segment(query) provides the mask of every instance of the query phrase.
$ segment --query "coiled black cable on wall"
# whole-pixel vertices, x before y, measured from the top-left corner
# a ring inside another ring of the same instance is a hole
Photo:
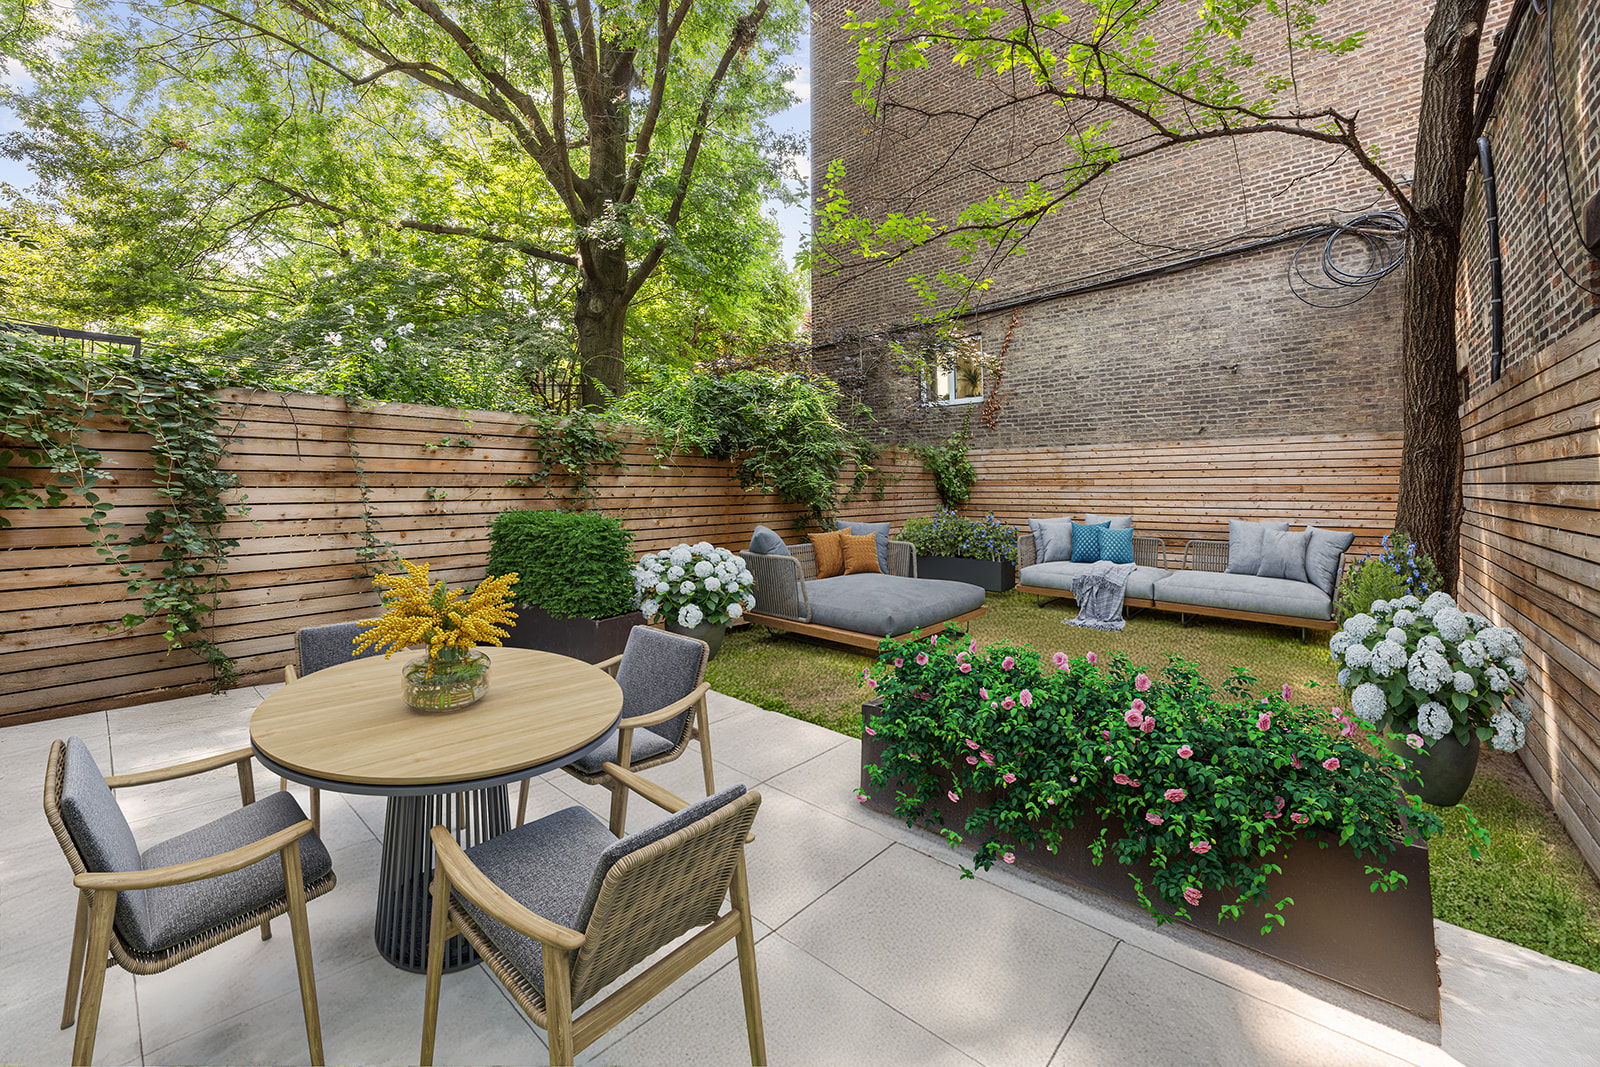
[[[1332,224],[1308,235],[1296,249],[1288,268],[1288,281],[1291,292],[1304,303],[1318,308],[1342,308],[1353,304],[1368,295],[1384,277],[1396,270],[1404,262],[1407,221],[1397,212],[1380,211],[1361,214],[1341,224]],[[1365,269],[1353,270],[1340,265],[1340,260],[1352,254],[1367,256]],[[1314,263],[1307,261],[1308,253],[1320,243]],[[1319,294],[1342,294],[1336,298]]]

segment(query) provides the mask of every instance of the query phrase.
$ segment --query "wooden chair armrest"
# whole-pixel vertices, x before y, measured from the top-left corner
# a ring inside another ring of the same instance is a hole
[[[253,757],[253,749],[244,748],[177,765],[123,775],[112,776],[105,779],[108,786],[113,789],[162,782],[181,778],[230,765],[247,764]]]
[[[656,805],[671,813],[675,813],[688,806],[689,802],[680,798],[663,787],[640,776],[634,772],[612,762],[604,762],[601,768],[615,780]]]
[[[284,680],[285,684],[290,684],[296,682],[299,676],[295,666],[291,665],[286,665],[284,669]]]
[[[74,884],[82,890],[134,890],[176,885],[218,876],[247,867],[294,844],[313,829],[312,821],[305,819],[257,841],[223,853],[164,867],[128,872],[86,872],[75,877]]]
[[[602,661],[595,663],[594,666],[606,671],[614,677],[622,659],[622,654],[621,653]]]
[[[517,901],[493,882],[476,867],[444,826],[434,826],[429,833],[435,849],[436,869],[442,869],[449,880],[453,890],[472,902],[493,918],[514,930],[547,945],[570,951],[580,948],[586,941],[585,935],[539,915]]]
[[[692,707],[710,691],[709,683],[703,682],[688,695],[660,710],[620,720],[618,729],[631,729],[652,726],[668,720]]]

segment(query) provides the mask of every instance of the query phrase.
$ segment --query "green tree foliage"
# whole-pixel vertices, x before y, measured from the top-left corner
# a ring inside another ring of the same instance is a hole
[[[1459,438],[1455,386],[1455,288],[1465,174],[1472,157],[1473,86],[1488,0],[1435,0],[1426,31],[1413,180],[1388,172],[1360,126],[1361,100],[1346,106],[1301,106],[1296,67],[1323,58],[1335,61],[1361,45],[1362,34],[1323,35],[1315,21],[1326,0],[1206,0],[1191,19],[1175,0],[1091,0],[1062,6],[1050,0],[1003,0],[989,5],[951,0],[881,0],[845,25],[858,46],[857,102],[916,129],[937,121],[948,126],[939,143],[961,145],[995,128],[1016,131],[1000,162],[977,159],[960,150],[927,153],[911,189],[974,188],[979,195],[945,215],[917,196],[853,203],[844,194],[842,164],[833,160],[818,213],[819,264],[857,272],[895,262],[928,245],[943,251],[909,280],[930,301],[953,289],[963,299],[989,285],[989,272],[1002,257],[1018,253],[1037,226],[1118,164],[1232,138],[1288,138],[1333,147],[1360,166],[1407,217],[1402,344],[1405,430],[1397,522],[1438,564],[1448,584],[1456,572]],[[969,91],[948,92],[932,102],[896,98],[894,84],[909,73],[945,63],[975,80]]]
[[[719,0],[682,0],[595,9],[587,0],[554,0],[528,8],[468,2],[222,3],[84,0],[65,25],[28,0],[3,0],[33,17],[5,41],[35,82],[0,94],[27,124],[3,143],[8,155],[27,158],[41,177],[39,207],[80,234],[58,272],[62,314],[194,338],[219,324],[233,336],[313,313],[327,278],[369,264],[398,263],[429,277],[447,279],[462,315],[494,307],[564,337],[576,354],[590,403],[626,387],[624,350],[679,355],[699,337],[730,329],[766,295],[783,294],[762,322],[787,331],[799,311],[794,282],[779,261],[777,229],[756,210],[763,195],[782,192],[795,145],[768,132],[760,121],[791,102],[778,59],[795,37],[801,8],[794,0],[760,0],[752,9]],[[634,303],[649,309],[626,340],[623,330]],[[2,211],[29,210],[14,190]]]

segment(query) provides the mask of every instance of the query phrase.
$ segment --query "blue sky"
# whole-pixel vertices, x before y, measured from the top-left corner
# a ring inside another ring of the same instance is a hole
[[[802,133],[809,147],[810,102],[809,35],[803,35],[796,50],[787,60],[798,68],[790,89],[800,98],[797,104],[774,117],[770,123],[779,133]],[[792,263],[803,236],[809,232],[809,197],[804,204],[789,206],[769,201],[767,207],[768,214],[776,219],[783,233],[783,253],[786,261]],[[23,188],[32,183],[33,175],[24,162],[0,156],[0,182]],[[0,135],[20,128],[20,122],[9,109],[0,108]],[[801,175],[809,182],[810,164],[808,151],[796,160]],[[0,79],[16,85],[21,73],[13,68],[0,69]]]

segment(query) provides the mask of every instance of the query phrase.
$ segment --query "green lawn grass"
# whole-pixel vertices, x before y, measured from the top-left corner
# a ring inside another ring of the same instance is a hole
[[[1465,802],[1490,834],[1492,844],[1472,859],[1464,812],[1442,809],[1447,832],[1429,844],[1435,917],[1600,972],[1600,888],[1515,757],[1487,753]],[[1303,645],[1299,629],[1205,618],[1182,628],[1176,615],[1153,611],[1139,612],[1122,632],[1106,633],[1061,624],[1077,612],[1072,601],[1054,600],[1041,605],[1034,596],[1012,591],[988,594],[988,614],[969,625],[980,646],[1005,641],[1030,645],[1044,653],[1125,652],[1137,666],[1159,671],[1172,655],[1194,662],[1213,683],[1222,683],[1238,665],[1258,677],[1263,692],[1291,684],[1301,700],[1343,706],[1343,695],[1326,652],[1326,632],[1309,631]],[[815,643],[753,625],[729,631],[721,653],[709,665],[707,679],[719,692],[856,737],[861,734],[861,704],[872,697],[861,670],[875,661],[873,655]]]

